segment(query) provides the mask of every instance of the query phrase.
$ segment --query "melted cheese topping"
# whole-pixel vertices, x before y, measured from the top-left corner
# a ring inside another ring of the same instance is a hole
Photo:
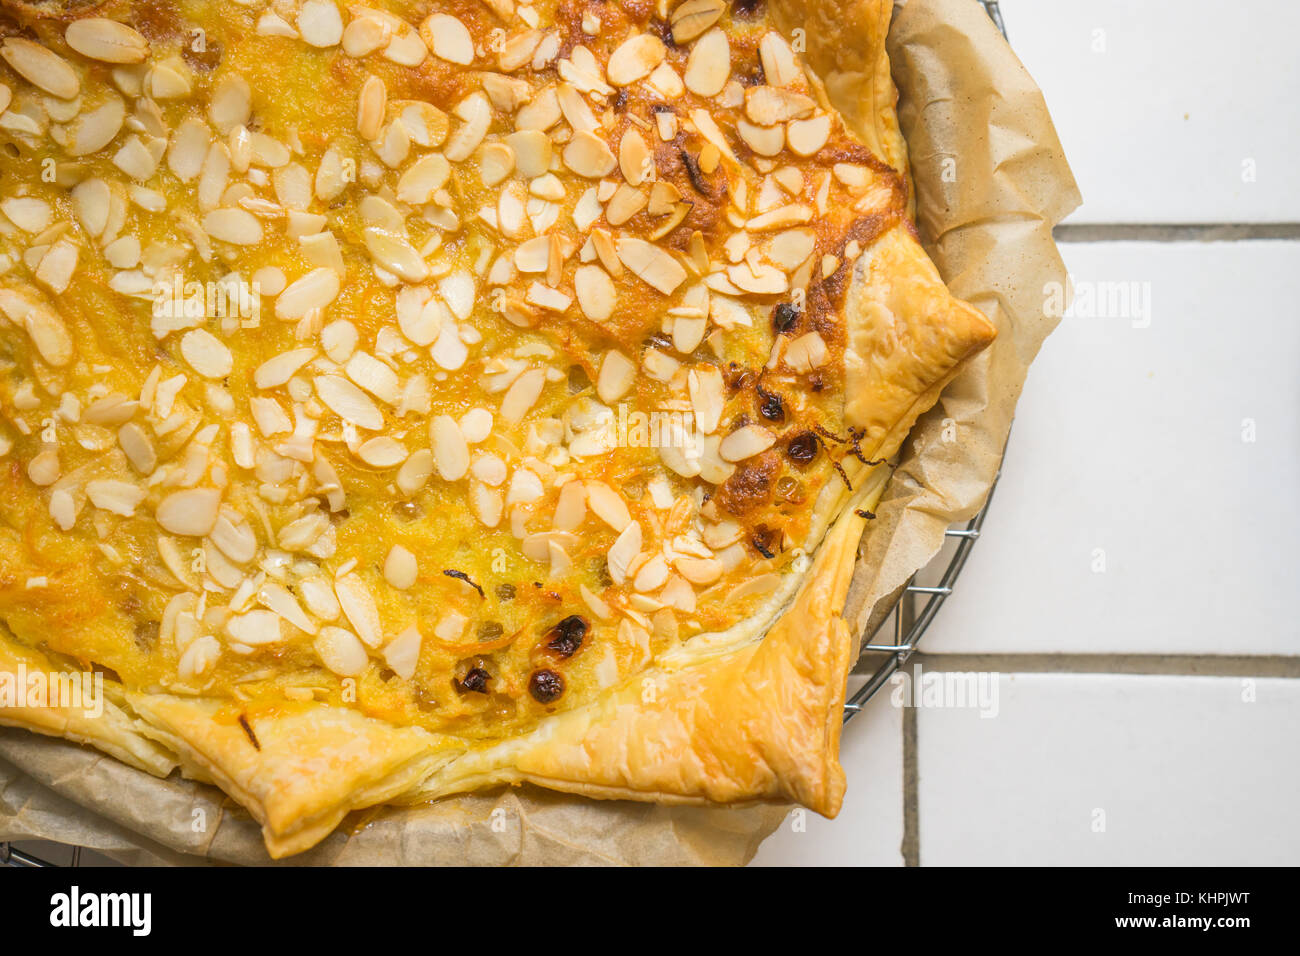
[[[841,294],[860,245],[901,215],[903,186],[828,114],[789,43],[754,12],[731,11],[720,1],[598,3],[453,0],[412,24],[398,7],[248,1],[106,4],[93,19],[40,22],[0,43],[0,354],[1,617],[19,640],[116,675],[128,686],[230,699],[232,713],[317,698],[392,720],[470,736],[507,734],[643,669],[669,647],[746,619],[801,558],[816,502],[855,443],[843,430]]]

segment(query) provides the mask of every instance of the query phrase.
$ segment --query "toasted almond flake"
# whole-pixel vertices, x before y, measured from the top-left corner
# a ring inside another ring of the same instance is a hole
[[[605,207],[605,216],[608,223],[613,226],[623,225],[644,208],[648,202],[648,193],[642,189],[638,189],[627,184],[621,184]]]
[[[654,177],[655,170],[653,156],[645,140],[635,128],[628,128],[620,141],[618,161],[620,170],[626,181],[634,187]]]
[[[262,241],[264,234],[262,225],[256,216],[242,209],[236,208],[215,209],[205,215],[202,223],[204,231],[214,239],[232,244],[246,246],[256,245]]]
[[[816,102],[809,96],[778,87],[764,86],[748,87],[745,91],[745,113],[750,121],[761,126],[768,126],[789,121],[807,118],[814,110]]]
[[[453,111],[464,123],[448,138],[444,151],[446,158],[452,162],[462,162],[470,157],[480,144],[489,129],[492,118],[491,106],[486,96],[478,91],[471,94],[457,104]]]
[[[585,483],[588,505],[594,514],[617,532],[623,532],[632,520],[626,504],[620,495],[608,485],[600,481],[590,480]]]
[[[53,447],[45,447],[30,460],[27,469],[28,477],[37,485],[43,487],[49,486],[59,479],[61,470],[57,449]]]
[[[354,634],[346,629],[328,625],[321,628],[313,643],[313,648],[325,667],[339,676],[352,677],[359,675],[364,671],[369,661],[366,649]]]
[[[610,56],[607,66],[607,76],[610,83],[616,86],[626,86],[645,77],[665,59],[666,48],[661,40],[652,34],[642,33],[631,37],[618,46]]]
[[[387,100],[387,92],[385,84],[381,78],[372,75],[367,77],[361,88],[358,101],[357,128],[359,135],[366,140],[374,140],[379,137],[385,115]]]
[[[75,156],[87,155],[98,151],[106,146],[115,138],[122,127],[125,116],[125,108],[121,99],[115,95],[110,94],[101,104],[93,109],[83,112],[78,116],[71,129],[71,138],[67,146],[69,154]]]
[[[817,332],[813,331],[801,336],[788,344],[783,357],[786,364],[798,372],[805,373],[810,372],[826,364],[828,357],[828,352],[825,342]]]
[[[407,456],[407,450],[399,441],[385,436],[378,436],[363,443],[357,450],[357,457],[370,467],[385,469],[395,467],[403,462]]]
[[[313,47],[326,48],[338,45],[342,38],[344,28],[340,11],[332,0],[306,0],[299,11],[297,25],[303,40]]]
[[[428,265],[413,246],[402,236],[374,227],[367,227],[362,234],[368,251],[377,264],[408,282],[420,282],[429,275]]]
[[[736,126],[737,133],[740,137],[758,156],[771,157],[778,155],[785,146],[786,138],[786,129],[780,125],[767,127],[757,126],[742,118],[737,121]]]
[[[597,393],[602,402],[611,403],[626,394],[634,382],[637,368],[633,361],[620,352],[611,350],[604,355],[598,375],[597,384]]]
[[[104,18],[92,17],[74,21],[68,25],[64,38],[70,48],[84,56],[104,62],[119,64],[134,64],[143,62],[149,56],[149,45],[143,36],[129,26]]]
[[[392,29],[380,20],[364,16],[357,16],[345,27],[341,40],[343,50],[349,57],[362,58],[384,47],[389,41],[392,35]]]
[[[695,417],[695,424],[703,434],[711,434],[717,429],[725,404],[724,383],[720,372],[716,367],[710,367],[691,370],[688,377],[689,392]]]
[[[814,155],[827,143],[831,128],[831,118],[827,113],[804,120],[791,121],[786,128],[787,140],[791,150],[798,156],[807,157]]]
[[[227,558],[238,564],[246,564],[256,556],[258,545],[257,539],[250,525],[232,508],[227,507],[222,509],[209,535],[210,540]]]
[[[133,467],[139,474],[150,474],[157,465],[157,456],[151,440],[141,426],[134,423],[126,423],[119,428],[117,434],[118,442]]]
[[[725,0],[687,0],[675,8],[670,18],[673,39],[676,44],[683,45],[701,35],[718,21],[726,6]]]
[[[675,563],[676,570],[687,580],[694,584],[704,586],[714,583],[720,578],[724,570],[723,562],[715,558],[679,557]]]
[[[781,34],[775,31],[768,31],[761,40],[759,46],[760,61],[763,68],[765,80],[771,86],[786,87],[800,80],[802,76],[791,47]]]
[[[598,178],[608,175],[616,166],[615,157],[603,139],[591,132],[582,131],[575,134],[563,150],[562,157],[564,164],[574,172],[587,178]]]
[[[280,529],[277,539],[280,549],[292,552],[302,551],[310,547],[325,533],[329,526],[327,517],[318,513],[312,513],[292,521]]]
[[[470,495],[470,505],[475,515],[485,527],[492,528],[497,527],[501,520],[503,508],[503,499],[500,492],[479,482],[471,482]]]
[[[665,295],[671,294],[686,279],[686,271],[669,253],[647,241],[632,237],[618,239],[615,246],[620,261],[641,279]]]
[[[43,361],[54,367],[63,367],[70,363],[74,354],[73,343],[62,318],[52,310],[42,305],[33,304],[22,319],[23,325]]]
[[[408,457],[396,474],[395,481],[400,491],[407,496],[411,496],[424,487],[432,473],[434,465],[432,453],[426,449],[420,449]]]
[[[434,462],[440,476],[447,481],[456,481],[464,477],[469,468],[469,448],[464,436],[455,420],[448,415],[436,415],[430,422],[430,437]]]
[[[332,303],[340,291],[340,282],[337,272],[328,268],[317,268],[289,284],[277,297],[275,311],[277,317],[286,320],[302,319],[309,311],[323,308]]]
[[[752,231],[764,231],[805,224],[811,221],[813,214],[812,207],[799,203],[791,203],[757,216],[745,223],[745,227]]]
[[[308,634],[316,634],[319,626],[309,618],[291,592],[284,586],[276,582],[268,581],[258,591],[257,598],[260,603],[296,628]]]
[[[755,267],[746,261],[727,268],[727,276],[736,287],[743,291],[760,295],[778,295],[788,291],[789,283],[785,273],[775,267],[761,264]]]
[[[436,193],[446,184],[451,172],[450,165],[442,155],[432,152],[418,160],[407,169],[398,180],[397,191],[397,199],[415,205],[421,205],[432,201]]]
[[[382,623],[372,594],[360,577],[354,573],[348,573],[338,577],[335,581],[335,593],[342,611],[355,630],[357,636],[369,647],[378,647],[382,642]]]
[[[525,298],[526,302],[549,311],[564,313],[573,304],[573,298],[539,282],[532,282],[529,286]]]
[[[472,38],[469,31],[461,21],[453,16],[439,13],[427,17],[419,27],[419,34],[432,53],[439,58],[448,62],[461,65],[469,65],[473,61],[475,52]]]
[[[380,410],[368,396],[349,381],[337,375],[320,375],[315,377],[314,384],[317,393],[325,405],[342,419],[364,429],[377,431],[383,428],[383,416]]]
[[[437,339],[443,327],[449,320],[445,306],[435,298],[430,298],[421,306],[410,306],[405,309],[398,307],[398,321],[400,330],[412,343],[423,347],[433,344]]]
[[[187,364],[203,377],[211,379],[222,379],[229,375],[233,368],[233,357],[229,348],[220,340],[204,329],[195,329],[185,333],[180,342],[180,351]]]
[[[481,180],[486,187],[493,187],[502,182],[513,172],[515,164],[515,155],[513,149],[505,143],[489,143],[481,150],[479,158],[479,169]]]
[[[607,552],[607,565],[611,578],[617,586],[626,582],[630,564],[641,550],[642,544],[642,530],[638,522],[632,521],[624,528]]]
[[[515,248],[514,263],[516,268],[525,273],[538,273],[545,272],[548,266],[550,245],[549,237],[541,236],[525,241]]]
[[[112,158],[113,164],[129,177],[138,181],[143,181],[152,177],[157,168],[161,153],[155,155],[138,136],[133,135],[128,137]]]
[[[561,489],[557,501],[553,523],[555,529],[562,531],[573,531],[580,526],[586,515],[586,496],[582,481],[570,480]]]
[[[96,508],[127,517],[131,517],[145,496],[144,490],[130,483],[112,480],[94,480],[87,483],[85,488],[87,496]]]
[[[213,488],[194,488],[175,492],[162,499],[155,512],[155,518],[160,526],[168,533],[185,536],[203,536],[208,534],[216,522],[221,495],[220,490]]]
[[[749,424],[742,427],[723,438],[718,449],[719,456],[726,462],[739,462],[765,451],[775,443],[776,437],[771,431],[760,425]]]
[[[51,207],[43,200],[32,197],[11,197],[0,202],[0,209],[8,219],[21,229],[30,233],[37,233],[45,230],[51,221],[52,215]],[[106,204],[108,200],[106,185],[102,197]],[[74,189],[74,199],[78,197]],[[101,182],[96,179],[88,182]],[[101,198],[97,193],[95,199]]]
[[[77,265],[79,252],[77,246],[65,237],[51,246],[41,260],[35,275],[36,280],[57,294],[66,291]]]
[[[550,168],[552,160],[552,140],[540,130],[526,129],[516,131],[505,138],[505,142],[513,152],[515,165],[520,175],[527,179],[533,179],[545,175]]]
[[[422,637],[417,626],[413,625],[403,631],[383,648],[383,655],[386,663],[401,679],[410,680],[414,675],[419,659]]]
[[[713,28],[703,35],[692,48],[683,78],[686,88],[697,95],[709,97],[718,95],[726,85],[730,75],[731,56],[729,44],[725,32],[719,28]]]
[[[58,55],[37,43],[20,37],[10,36],[5,39],[0,49],[0,55],[18,74],[38,88],[61,99],[71,99],[77,96],[81,88],[77,73],[68,62]]]
[[[595,322],[605,322],[612,315],[617,302],[617,293],[613,282],[603,268],[593,265],[579,266],[574,272],[574,285],[579,307],[587,318]]]
[[[530,62],[542,39],[543,35],[541,31],[532,29],[510,35],[503,42],[498,52],[498,65],[503,72],[512,72]]]
[[[499,414],[501,419],[509,424],[517,424],[538,400],[546,381],[545,370],[538,368],[531,368],[522,373],[511,385],[503,398]]]

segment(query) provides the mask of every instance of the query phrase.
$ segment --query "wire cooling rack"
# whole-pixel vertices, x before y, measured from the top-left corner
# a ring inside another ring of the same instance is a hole
[[[888,613],[867,633],[855,674],[875,666],[867,680],[847,698],[843,720],[850,720],[905,662],[914,651],[944,602],[953,592],[956,580],[980,534],[996,485],[996,480],[980,513],[964,525],[946,530],[946,545],[928,566],[915,574],[900,591]],[[67,865],[55,862],[8,842],[0,841],[0,866],[23,868],[32,867],[81,866],[82,846],[70,846],[71,856]],[[986,10],[1001,33],[1007,35],[997,0],[977,0]],[[876,637],[886,631],[892,633],[892,642],[877,642]],[[937,574],[935,583],[925,584]]]

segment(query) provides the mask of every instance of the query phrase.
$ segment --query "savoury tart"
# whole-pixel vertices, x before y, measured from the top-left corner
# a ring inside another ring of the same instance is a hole
[[[272,857],[297,853],[319,842],[352,810],[525,782],[588,796],[691,804],[790,799],[833,816],[845,791],[836,751],[853,640],[841,613],[860,537],[908,429],[995,331],[981,313],[951,295],[917,241],[885,44],[892,4],[875,0],[380,3],[111,1],[74,4],[3,3],[0,35],[0,675],[102,675],[103,712],[19,693],[0,708],[0,722],[86,743],[153,774],[181,773],[217,785],[257,817]]]

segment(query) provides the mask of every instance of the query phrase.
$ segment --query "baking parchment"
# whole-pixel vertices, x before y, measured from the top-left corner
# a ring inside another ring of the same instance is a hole
[[[1040,91],[975,0],[898,0],[888,45],[900,92],[899,119],[909,146],[919,225],[927,248],[953,292],[984,310],[1000,331],[997,340],[949,385],[936,407],[917,423],[862,544],[845,614],[859,634],[880,598],[889,596],[941,549],[944,529],[977,513],[996,475],[1016,403],[1032,359],[1057,320],[1044,314],[1044,286],[1067,281],[1050,229],[1081,201]],[[788,811],[788,807],[672,808],[622,801],[592,801],[524,786],[407,808],[380,808],[353,815],[323,843],[278,865],[545,864],[727,865],[745,863]],[[92,848],[132,864],[268,863],[257,823],[218,790],[173,776],[163,782],[87,748],[13,729],[0,729],[0,840],[45,839]],[[811,52],[843,38],[808,38]]]

